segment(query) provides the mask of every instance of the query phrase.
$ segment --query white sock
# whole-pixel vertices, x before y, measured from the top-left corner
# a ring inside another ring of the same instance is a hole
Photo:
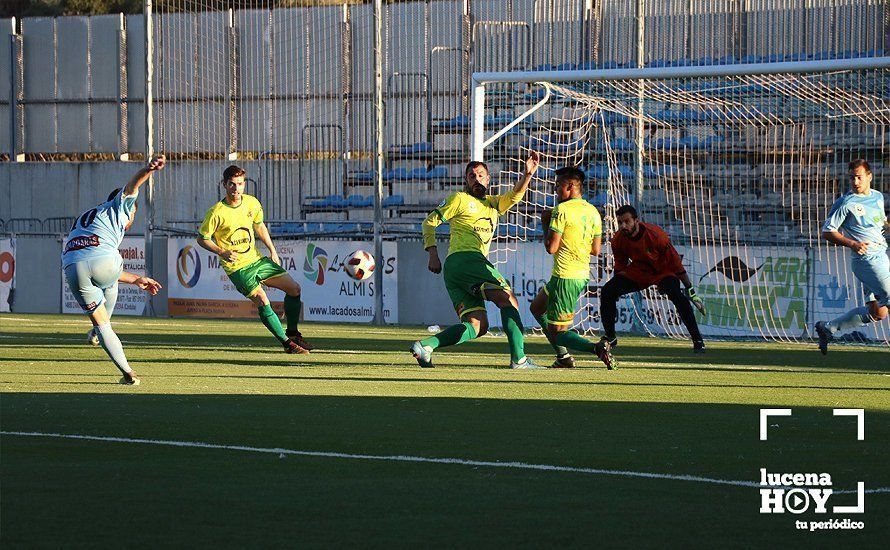
[[[866,306],[862,306],[851,310],[826,324],[826,326],[833,335],[837,333],[861,327],[873,321]]]

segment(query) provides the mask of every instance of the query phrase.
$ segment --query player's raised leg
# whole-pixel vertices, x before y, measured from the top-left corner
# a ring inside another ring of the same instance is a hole
[[[822,354],[827,354],[828,344],[835,334],[862,327],[873,322],[880,322],[888,317],[888,301],[890,301],[890,260],[885,253],[871,257],[864,257],[854,258],[852,262],[852,269],[856,277],[863,285],[865,305],[850,310],[837,318],[827,322],[817,322],[815,326],[819,340],[819,348]]]
[[[77,262],[66,266],[64,270],[65,279],[76,300],[90,319],[99,344],[122,374],[121,383],[138,385],[139,381],[129,364],[119,338],[113,330],[110,323],[110,317],[107,312],[105,294],[99,285],[111,287],[121,273],[118,261],[111,256]]]
[[[284,309],[286,318],[287,326],[285,333],[287,337],[291,339],[299,346],[310,351],[315,348],[309,342],[305,340],[298,328],[300,315],[302,310],[301,295],[301,287],[290,275],[285,272],[266,279],[263,281],[267,286],[281,290],[285,292],[284,303]]]
[[[267,329],[282,345],[286,353],[307,354],[309,351],[299,346],[287,337],[278,316],[273,309],[264,290],[258,285],[252,293],[248,297],[257,307],[258,315],[262,323]]]

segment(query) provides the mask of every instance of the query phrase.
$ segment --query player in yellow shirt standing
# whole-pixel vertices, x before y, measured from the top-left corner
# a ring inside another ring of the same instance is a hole
[[[488,320],[484,302],[488,299],[500,309],[503,327],[508,339],[511,358],[510,368],[523,369],[542,368],[524,354],[523,328],[518,308],[518,303],[508,283],[487,258],[490,245],[499,217],[521,201],[532,177],[539,165],[539,155],[532,151],[525,163],[525,173],[510,192],[499,195],[487,195],[491,179],[487,164],[477,161],[469,162],[465,170],[465,190],[449,195],[425,220],[422,227],[424,246],[429,254],[428,269],[435,274],[443,271],[435,239],[435,228],[446,221],[450,224],[450,244],[444,267],[444,278],[447,290],[461,323],[449,327],[437,334],[413,344],[411,350],[420,367],[433,368],[432,353],[437,348],[460,344],[483,335],[488,330]]]
[[[608,342],[593,343],[569,329],[573,322],[577,301],[589,283],[590,255],[598,256],[601,248],[602,223],[600,214],[594,206],[582,198],[581,190],[585,177],[584,172],[575,167],[564,167],[555,172],[557,177],[556,188],[558,203],[552,213],[545,210],[542,214],[542,220],[545,231],[545,246],[548,253],[554,255],[554,260],[551,278],[530,304],[530,310],[539,322],[557,353],[553,368],[570,368],[574,366],[574,361],[567,348],[596,354],[610,370],[614,367]]]
[[[226,197],[209,209],[199,230],[198,245],[218,255],[224,271],[240,293],[255,303],[262,323],[282,344],[287,353],[308,353],[313,348],[302,336],[298,329],[301,306],[301,288],[280,265],[280,260],[264,221],[262,206],[256,198],[244,193],[246,172],[242,168],[232,165],[223,172],[223,185],[226,191]],[[287,331],[284,330],[278,317],[274,312],[261,284],[285,291],[284,306],[287,322]],[[261,255],[255,245],[254,234],[270,251],[271,258]]]

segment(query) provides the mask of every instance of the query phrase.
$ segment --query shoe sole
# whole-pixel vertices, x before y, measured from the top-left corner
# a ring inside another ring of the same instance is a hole
[[[427,361],[423,360],[421,355],[415,352],[413,346],[409,351],[417,362],[421,368],[435,368],[431,360]]]

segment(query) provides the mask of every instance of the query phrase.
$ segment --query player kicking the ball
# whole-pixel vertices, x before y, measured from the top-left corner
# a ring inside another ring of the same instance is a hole
[[[262,206],[256,198],[244,193],[246,172],[242,168],[232,165],[224,170],[222,183],[226,191],[226,197],[209,209],[199,230],[198,244],[205,249],[218,255],[223,269],[238,291],[257,305],[259,318],[265,327],[278,339],[287,353],[307,354],[313,348],[302,336],[298,328],[301,305],[301,288],[281,266],[278,255],[264,221]],[[261,284],[285,291],[284,306],[287,323],[286,333],[271,306],[268,298]],[[255,234],[269,250],[271,258],[260,255],[255,245]]]
[[[469,162],[465,170],[465,189],[449,196],[426,218],[422,227],[424,246],[429,254],[428,270],[436,274],[443,272],[446,288],[461,323],[453,325],[433,336],[414,343],[410,350],[421,367],[432,368],[432,352],[438,348],[457,345],[481,336],[488,330],[488,320],[484,302],[491,301],[500,309],[503,327],[508,339],[511,359],[510,367],[516,369],[542,368],[525,355],[523,329],[516,298],[506,280],[487,259],[491,241],[500,216],[522,200],[531,179],[539,165],[539,155],[532,151],[525,163],[525,173],[510,192],[499,195],[487,195],[491,179],[487,164],[477,161]],[[450,225],[450,241],[444,269],[439,258],[434,229],[446,220]]]
[[[602,223],[600,214],[595,207],[581,197],[581,189],[586,175],[577,167],[564,167],[555,172],[557,177],[556,188],[558,204],[553,211],[545,210],[542,214],[542,224],[545,229],[545,246],[548,253],[554,255],[552,275],[548,282],[531,303],[530,310],[541,325],[557,356],[552,368],[574,368],[574,360],[567,348],[592,353],[601,359],[609,369],[613,368],[609,342],[604,341],[593,343],[568,328],[573,324],[577,300],[588,286],[590,257],[599,255],[601,248]]]
[[[80,215],[75,221],[67,237],[61,258],[63,272],[68,286],[80,306],[90,319],[94,327],[87,336],[90,343],[101,346],[122,374],[121,384],[138,385],[140,380],[130,367],[119,338],[113,330],[110,321],[117,299],[119,282],[133,284],[155,296],[162,285],[153,279],[123,271],[123,260],[118,250],[125,233],[132,225],[137,209],[136,201],[139,189],[149,178],[153,172],[163,169],[166,159],[162,156],[157,156],[135,174],[122,189],[115,189],[104,202]]]

